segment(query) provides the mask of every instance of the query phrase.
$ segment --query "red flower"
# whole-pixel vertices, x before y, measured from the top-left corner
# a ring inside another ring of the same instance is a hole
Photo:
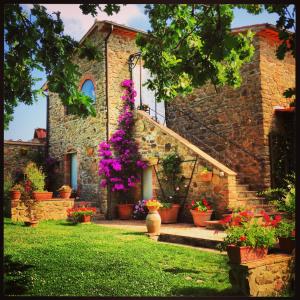
[[[291,237],[295,237],[295,231],[294,229],[291,233]]]
[[[245,236],[241,236],[240,239],[240,241],[245,241],[247,238]]]
[[[232,217],[230,214],[229,216],[227,216],[221,220],[221,223],[224,224],[229,223],[231,221]]]
[[[206,199],[204,198],[202,201],[202,202],[207,208],[208,203]]]

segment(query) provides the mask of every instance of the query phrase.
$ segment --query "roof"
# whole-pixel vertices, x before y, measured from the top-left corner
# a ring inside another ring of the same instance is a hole
[[[250,29],[256,32],[261,32],[260,35],[261,36],[269,37],[273,40],[279,40],[276,26],[268,23],[263,23],[259,24],[256,24],[239,27],[233,28],[230,30],[234,33],[238,33],[243,32]],[[92,26],[81,39],[78,44],[82,44],[86,39],[94,30],[96,28],[101,25],[105,26],[109,25],[134,33],[139,33],[147,35],[147,32],[131,27],[124,25],[119,24],[114,22],[105,20],[99,21],[95,19],[95,21],[93,25]],[[41,88],[42,90],[46,90],[48,89],[47,82],[45,82]]]
[[[32,138],[36,139],[34,138],[41,139],[45,139],[47,135],[47,133],[46,129],[40,128],[36,128],[34,132],[34,137]]]

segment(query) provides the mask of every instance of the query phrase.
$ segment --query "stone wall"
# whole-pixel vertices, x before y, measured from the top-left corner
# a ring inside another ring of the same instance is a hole
[[[246,263],[240,265],[230,264],[230,270],[229,277],[233,288],[237,293],[241,293],[246,296],[252,296],[256,297],[261,296],[278,296],[286,289],[290,288],[292,280],[294,279],[295,266],[294,265],[294,257],[290,255],[280,254],[270,254],[264,259]]]
[[[282,96],[283,90],[294,85],[294,61],[290,58],[280,62],[275,56],[275,46],[268,43],[265,37],[254,36],[255,53],[250,63],[243,65],[241,72],[243,80],[241,87],[236,89],[226,86],[217,90],[213,86],[208,84],[202,88],[194,90],[192,94],[186,97],[178,97],[167,105],[166,110],[167,125],[172,129],[238,173],[238,177],[241,183],[249,183],[252,188],[262,188],[270,186],[268,135],[273,114],[273,105],[282,105],[285,101]]]
[[[283,92],[288,88],[295,87],[296,83],[295,78],[295,59],[289,54],[282,60],[277,59],[276,54],[278,43],[271,40],[265,37],[260,37],[260,61],[261,83],[262,106],[263,112],[263,128],[264,152],[266,164],[265,183],[269,186],[271,185],[270,164],[269,136],[272,131],[277,133],[280,129],[281,125],[280,119],[274,111],[274,106],[278,106],[289,107],[290,100],[282,96]]]
[[[191,160],[197,158],[197,162],[187,198],[186,204],[188,204],[193,200],[198,200],[201,193],[207,193],[213,196],[215,201],[212,205],[218,219],[227,207],[235,207],[236,195],[236,173],[226,167],[168,128],[155,122],[148,114],[142,111],[136,111],[136,129],[135,136],[140,148],[140,152],[144,160],[153,160],[154,156],[162,158],[167,155],[175,151],[185,160]],[[201,181],[200,173],[205,165],[213,169],[213,176],[211,182],[205,182]],[[157,195],[159,187],[155,174],[153,172],[153,195]],[[186,169],[183,166],[183,174],[187,177],[191,177],[192,168],[188,165]],[[185,221],[191,221],[191,215],[187,208],[185,208]]]
[[[65,110],[57,94],[49,93],[49,125],[50,129],[49,134],[49,154],[60,161],[60,173],[64,174],[64,177],[58,185],[65,183],[70,185],[69,168],[67,154],[76,153],[78,162],[78,186],[79,194],[82,200],[90,200],[100,203],[101,194],[99,187],[98,164],[98,156],[97,149],[98,145],[102,140],[106,140],[106,113],[105,86],[105,71],[104,38],[108,33],[101,30],[96,26],[94,30],[87,39],[95,43],[103,55],[103,60],[99,61],[89,61],[85,59],[74,58],[80,67],[82,77],[79,83],[79,89],[83,78],[93,78],[95,84],[96,100],[95,105],[97,116],[93,117],[82,118],[74,115],[66,115]]]
[[[74,199],[63,199],[54,199],[42,201],[37,201],[35,208],[32,213],[37,217],[38,220],[63,220],[67,219],[67,209],[74,207]],[[18,201],[17,205],[11,208],[11,215],[12,221],[17,221],[21,222],[29,220],[28,219],[26,210],[26,206],[23,201]]]
[[[34,161],[43,159],[45,155],[45,143],[34,142],[12,141],[4,141],[4,175],[11,174],[13,177],[16,170],[20,170],[24,168],[29,161]]]

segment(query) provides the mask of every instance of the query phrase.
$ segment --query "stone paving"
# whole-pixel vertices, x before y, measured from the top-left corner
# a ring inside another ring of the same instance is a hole
[[[160,230],[161,235],[169,235],[175,237],[179,237],[219,242],[223,240],[226,235],[224,231],[217,231],[212,229],[208,229],[200,227],[196,227],[192,224],[184,223],[178,223],[174,224],[162,224],[161,227],[161,232]],[[98,220],[94,223],[99,224],[105,226],[126,229],[141,232],[147,232],[146,226],[144,220]]]

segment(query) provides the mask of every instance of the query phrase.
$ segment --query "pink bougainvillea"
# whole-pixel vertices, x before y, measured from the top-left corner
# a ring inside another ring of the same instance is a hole
[[[99,163],[99,170],[98,174],[104,178],[101,181],[101,187],[110,186],[112,191],[123,191],[125,192],[136,186],[136,185],[140,180],[140,171],[146,167],[147,163],[142,160],[138,150],[138,146],[133,137],[134,116],[133,114],[136,92],[134,89],[132,80],[124,80],[121,85],[126,88],[122,97],[123,103],[123,109],[118,119],[118,128],[112,135],[108,142],[100,142],[98,152],[101,159]]]

